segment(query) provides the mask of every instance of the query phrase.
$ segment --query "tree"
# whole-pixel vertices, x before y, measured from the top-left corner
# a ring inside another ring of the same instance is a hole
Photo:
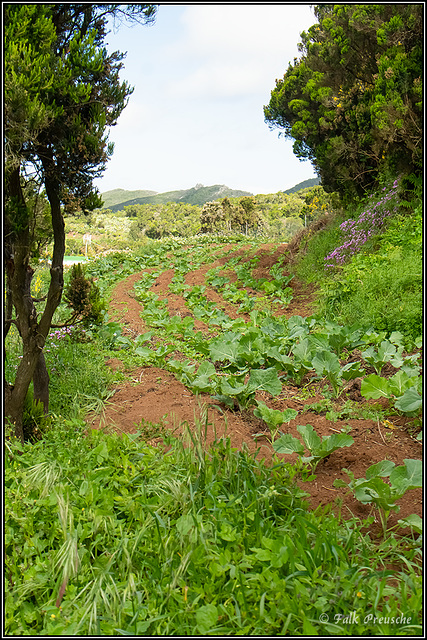
[[[200,216],[201,233],[216,232],[228,230],[228,221],[226,217],[226,207],[224,204],[217,201],[213,201],[211,202],[207,202],[203,205]]]
[[[325,4],[314,7],[319,22],[301,34],[301,58],[289,66],[282,80],[277,80],[268,105],[264,107],[265,120],[271,128],[279,128],[285,136],[294,140],[294,153],[300,158],[309,159],[313,164],[326,190],[338,192],[348,200],[363,195],[378,184],[380,174],[393,175],[402,172],[420,174],[422,167],[422,43],[423,8],[421,4],[368,4],[363,5],[341,4]]]
[[[331,213],[339,207],[339,202],[337,199],[336,194],[327,194],[322,187],[319,185],[304,190],[307,192],[305,196],[304,205],[301,211],[301,218],[304,220],[305,226],[311,222],[326,214]]]
[[[34,389],[34,399],[42,401],[47,412],[49,378],[43,354],[44,345],[63,291],[63,259],[65,248],[64,210],[69,211],[77,206],[85,210],[100,204],[92,187],[93,179],[101,175],[114,148],[108,141],[108,128],[116,123],[132,91],[126,82],[120,82],[119,75],[124,54],[116,52],[108,56],[104,44],[108,17],[120,22],[126,18],[143,23],[153,21],[156,9],[154,5],[82,4],[59,4],[10,4],[5,6],[5,84],[4,91],[5,119],[5,262],[6,296],[4,337],[13,323],[17,327],[22,343],[22,358],[13,384],[5,383],[5,413],[14,426],[16,436],[23,440],[22,416],[25,399],[32,380]],[[31,235],[37,236],[41,229],[35,222],[34,208],[28,194],[29,179],[38,194],[44,193],[49,206],[53,249],[49,288],[43,311],[38,313],[31,295],[32,266]]]
[[[246,236],[248,233],[248,227],[251,226],[252,227],[257,225],[258,215],[256,209],[256,203],[253,197],[248,196],[240,198],[239,206],[235,215],[235,221],[244,226]]]

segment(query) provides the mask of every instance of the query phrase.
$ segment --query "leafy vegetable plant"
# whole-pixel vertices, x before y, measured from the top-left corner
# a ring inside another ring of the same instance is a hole
[[[371,466],[367,469],[365,478],[355,479],[353,473],[346,469],[342,469],[350,477],[350,481],[347,485],[342,479],[336,479],[333,484],[336,487],[348,487],[357,499],[364,504],[373,502],[379,510],[384,537],[387,531],[387,521],[391,511],[398,512],[400,508],[396,503],[408,490],[422,487],[422,460],[404,459],[405,464],[397,467],[392,461],[384,460]],[[388,476],[390,484],[381,479]]]
[[[353,438],[346,433],[335,433],[330,436],[324,436],[321,438],[317,433],[311,424],[297,426],[297,430],[301,434],[304,444],[290,434],[284,434],[273,443],[273,447],[276,453],[287,454],[289,455],[295,453],[300,454],[302,463],[308,463],[314,471],[320,460],[328,456],[336,450],[343,447],[351,446],[354,442]],[[304,446],[309,449],[311,456],[303,457],[305,450]]]
[[[254,411],[254,415],[266,422],[270,430],[272,438],[272,442],[274,441],[278,432],[280,426],[289,422],[299,414],[295,409],[288,408],[284,411],[276,410],[269,408],[266,404],[261,401],[257,401],[257,407]]]
[[[397,347],[389,340],[383,340],[376,351],[374,346],[371,346],[361,354],[364,360],[373,366],[378,375],[380,375],[382,369],[387,362],[389,362],[397,368],[403,365],[404,360],[401,354],[403,350],[403,346]]]
[[[422,406],[421,386],[422,384],[420,375],[411,376],[403,370],[399,370],[395,375],[388,379],[372,374],[363,379],[361,385],[361,393],[364,398],[374,399],[385,398],[394,400],[394,407],[403,413],[410,415],[415,415],[421,410]]]

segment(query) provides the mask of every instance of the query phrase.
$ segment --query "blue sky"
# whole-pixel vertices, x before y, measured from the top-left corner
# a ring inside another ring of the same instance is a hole
[[[129,103],[109,135],[116,148],[103,177],[94,182],[101,192],[117,188],[129,189],[148,189],[159,192],[190,188],[200,183],[206,186],[220,184],[254,193],[272,193],[289,188],[302,181],[316,176],[311,163],[299,161],[292,152],[292,141],[278,137],[278,130],[271,131],[264,121],[263,106],[268,104],[276,79],[283,77],[289,62],[299,55],[297,47],[301,33],[317,21],[309,4],[255,4],[159,5],[156,21],[152,26],[123,26],[106,37],[108,51],[128,51],[120,77],[135,87]]]

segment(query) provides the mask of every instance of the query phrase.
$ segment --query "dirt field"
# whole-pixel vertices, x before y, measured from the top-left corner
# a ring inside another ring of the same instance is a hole
[[[320,401],[322,384],[310,385],[310,392],[291,386],[284,386],[281,395],[272,399],[268,394],[256,396],[272,408],[282,410],[289,408],[298,409],[298,417],[286,426],[286,431],[299,438],[296,425],[311,424],[320,436],[328,436],[349,424],[354,442],[353,446],[337,450],[317,465],[315,481],[301,483],[301,487],[309,494],[308,501],[311,507],[329,505],[338,512],[340,500],[343,517],[354,515],[365,519],[369,514],[376,515],[377,521],[369,528],[374,536],[379,530],[378,512],[369,505],[363,505],[342,489],[335,489],[332,484],[337,477],[348,482],[348,476],[342,472],[343,467],[351,470],[356,478],[364,476],[369,466],[384,459],[392,460],[396,465],[404,464],[404,459],[421,458],[422,446],[410,433],[410,422],[408,418],[393,416],[387,423],[363,419],[328,420],[325,416],[305,410],[306,405]],[[219,406],[207,395],[196,396],[167,371],[152,367],[143,367],[126,373],[126,382],[121,382],[110,399],[102,416],[88,416],[88,424],[96,428],[103,427],[121,432],[135,432],[143,419],[144,424],[161,422],[168,429],[180,431],[184,422],[193,431],[196,420],[207,409],[206,445],[224,434],[230,437],[232,446],[240,449],[244,447],[270,462],[274,453],[268,439],[269,432],[265,424],[249,412],[234,412]],[[120,282],[113,291],[110,308],[111,318],[122,323],[126,333],[134,337],[147,330],[140,317],[141,305],[133,296],[133,285],[142,277],[139,272]],[[287,307],[278,311],[278,315],[295,316],[309,316],[313,311],[316,293],[313,287],[305,286],[294,277],[289,286],[293,288],[293,299]],[[183,317],[191,314],[183,298],[168,291],[168,286],[173,276],[173,270],[167,270],[159,276],[152,288],[159,295],[168,298],[169,311],[172,315],[179,314]],[[414,513],[422,516],[422,489],[408,491],[400,503],[400,513],[390,515],[389,526],[395,525],[399,519]],[[254,275],[258,278],[267,276],[269,268],[283,255],[286,245],[280,245],[272,255],[270,245],[264,245],[256,254],[260,259]],[[350,382],[337,401],[337,408],[350,398],[359,403],[368,403],[360,394],[360,383],[357,379]],[[186,283],[192,286],[204,284],[206,271],[220,264],[225,264],[227,259],[220,259],[186,275]],[[204,295],[214,301],[233,319],[239,316],[234,307],[223,300],[215,290],[207,288]],[[124,369],[123,363],[116,358],[107,362],[108,367]],[[195,319],[195,329],[207,333],[208,327]],[[161,433],[149,433],[152,444],[161,439]],[[293,456],[278,456],[292,462]],[[264,430],[266,436],[253,438]]]

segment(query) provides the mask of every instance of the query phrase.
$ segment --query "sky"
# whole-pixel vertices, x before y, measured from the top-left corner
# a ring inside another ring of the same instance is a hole
[[[107,50],[127,52],[120,78],[135,88],[115,127],[111,128],[109,138],[116,146],[102,178],[96,180],[95,184],[101,193],[114,189],[165,191],[189,189],[197,184],[208,186],[219,184],[256,194],[278,193],[316,175],[310,161],[300,161],[292,152],[292,141],[278,136],[279,129],[270,130],[264,120],[263,107],[268,104],[277,79],[282,78],[290,61],[299,56],[300,33],[316,22],[312,7],[308,4],[216,4],[190,5],[160,4],[154,25],[123,25],[107,34]]]

